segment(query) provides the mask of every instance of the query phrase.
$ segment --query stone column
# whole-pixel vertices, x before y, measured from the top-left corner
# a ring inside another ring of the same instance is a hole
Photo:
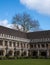
[[[15,46],[17,47],[17,41]]]
[[[20,56],[21,58],[22,51],[20,48]]]
[[[39,49],[37,54],[39,58],[40,52],[39,54]]]
[[[26,48],[25,46],[26,50],[27,48],[27,43],[25,43]]]
[[[36,48],[38,49],[38,44],[36,44]]]
[[[3,40],[2,44],[3,42],[3,56],[7,55],[6,54],[6,51],[4,45],[5,47],[5,40]]]
[[[28,57],[28,50],[25,52],[27,52],[26,56]]]
[[[47,50],[47,58],[49,58],[49,50]]]
[[[13,48],[12,56],[14,56],[14,50]]]
[[[19,42],[19,47],[21,50],[21,42]]]
[[[4,48],[3,52],[3,56],[7,55],[6,54],[6,50]]]
[[[12,56],[14,56],[14,51],[13,40],[12,42],[12,49],[13,53],[12,51]]]

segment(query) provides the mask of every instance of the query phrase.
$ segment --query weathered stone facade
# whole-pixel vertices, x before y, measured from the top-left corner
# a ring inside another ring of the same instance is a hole
[[[45,33],[44,35],[44,31],[34,32],[30,33],[32,32],[28,33],[26,33],[19,31],[18,31],[4,27],[0,26],[0,56],[8,56],[6,55],[14,57],[13,56],[19,57],[17,56],[22,57],[31,57],[29,56],[34,57],[41,57],[39,56],[46,57],[50,57],[50,33],[47,32],[50,32],[50,31],[45,31]],[[40,33],[40,34],[39,35],[39,33]],[[46,33],[47,33],[47,34],[46,35]],[[42,37],[42,35],[43,35],[43,36]],[[31,39],[31,37],[32,37],[32,38]]]

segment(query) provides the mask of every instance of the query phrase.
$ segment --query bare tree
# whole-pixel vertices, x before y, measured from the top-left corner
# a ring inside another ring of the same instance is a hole
[[[23,27],[23,31],[26,32],[27,32],[32,29],[33,30],[35,28],[39,28],[39,22],[36,20],[32,20],[32,19],[29,14],[25,13],[21,14],[18,14],[13,17],[13,19],[12,23],[15,24],[15,27],[17,23],[18,24],[22,26]]]

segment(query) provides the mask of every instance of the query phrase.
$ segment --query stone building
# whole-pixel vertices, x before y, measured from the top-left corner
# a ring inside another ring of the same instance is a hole
[[[0,56],[8,56],[6,55],[14,57],[13,56],[19,57],[17,56],[22,57],[41,57],[39,56],[46,57],[50,57],[50,30],[45,31],[31,32],[26,33],[24,32],[19,31],[12,29],[1,26],[0,27]]]

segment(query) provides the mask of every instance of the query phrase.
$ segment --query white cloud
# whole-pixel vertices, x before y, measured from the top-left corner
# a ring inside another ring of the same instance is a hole
[[[3,20],[0,20],[0,25],[3,26],[10,28],[14,27],[13,26],[13,25],[9,23],[7,19]]]
[[[0,25],[5,26],[7,27],[8,23],[8,20],[4,19],[6,20],[0,20]]]
[[[21,3],[26,6],[30,9],[32,9],[38,11],[40,13],[41,13],[45,14],[50,15],[50,0],[20,0]]]
[[[0,25],[3,26],[14,29],[18,30],[17,29],[14,25],[9,23],[7,19],[3,20],[0,20]],[[22,30],[22,26],[20,25],[18,25],[18,27],[21,31]],[[16,24],[16,26],[17,26],[17,25]]]

